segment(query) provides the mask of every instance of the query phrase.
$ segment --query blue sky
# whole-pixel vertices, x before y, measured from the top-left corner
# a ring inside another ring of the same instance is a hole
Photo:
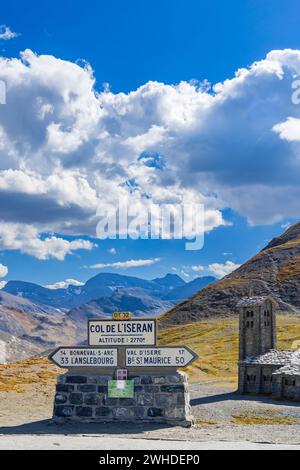
[[[299,2],[290,0],[247,0],[206,2],[198,0],[165,0],[95,1],[75,2],[67,1],[21,2],[13,0],[2,5],[0,23],[19,34],[9,39],[0,40],[1,57],[20,59],[20,51],[31,50],[36,56],[27,55],[23,60],[30,71],[29,76],[16,65],[0,64],[0,76],[7,84],[7,103],[0,112],[0,123],[5,130],[2,159],[0,185],[2,232],[0,227],[1,263],[9,269],[3,280],[20,279],[46,284],[71,278],[83,281],[100,271],[89,267],[95,264],[109,264],[134,260],[152,260],[153,264],[125,269],[105,267],[101,271],[112,271],[150,278],[174,271],[189,281],[195,276],[219,272],[213,266],[228,263],[240,264],[253,255],[288,224],[298,220],[297,205],[299,139],[291,134],[289,118],[294,117],[298,126],[299,108],[290,103],[292,79],[298,74],[299,56],[273,55],[268,62],[268,73],[261,78],[266,67],[260,66],[259,72],[249,72],[241,100],[234,100],[227,89],[222,91],[227,103],[211,105],[209,96],[199,96],[199,86],[205,79],[214,84],[233,79],[237,70],[263,60],[272,50],[300,49]],[[108,185],[109,180],[116,181],[116,187],[134,175],[142,192],[155,180],[157,194],[169,184],[171,193],[184,191],[193,196],[198,192],[206,198],[209,209],[214,212],[212,227],[205,236],[204,249],[198,252],[186,252],[183,241],[96,241],[90,223],[83,224],[95,188],[91,178],[99,169],[100,189],[105,185],[105,193],[113,191]],[[89,96],[89,77],[67,65],[86,62],[90,64],[94,75],[93,93],[102,92],[108,82],[111,93],[100,99],[105,116],[94,116],[99,112],[93,96]],[[64,254],[55,260],[56,240],[51,240],[51,249],[37,244],[52,234],[69,241],[83,240],[95,245],[63,248]],[[167,167],[150,175],[138,162],[143,150],[161,154]],[[64,110],[60,99],[66,91],[65,81],[71,83],[78,95],[73,114]],[[41,104],[42,119],[32,120],[26,113],[27,99]],[[160,87],[151,86],[127,99],[117,94],[134,92],[149,82],[159,82]],[[60,184],[50,176],[59,174],[66,178],[56,200],[52,193]],[[167,86],[181,83],[191,84],[196,89],[176,89],[176,97]],[[46,131],[40,123],[43,119],[47,127],[48,147],[41,141]],[[279,80],[274,69],[280,66],[285,71],[284,79]],[[178,115],[191,122],[189,126],[180,127]],[[124,142],[133,146],[124,157]],[[215,222],[220,214],[227,225]],[[11,229],[15,232],[13,243],[8,238]],[[43,63],[33,58],[48,55]],[[209,113],[203,114],[205,106],[213,106]],[[64,210],[68,219],[68,226],[63,224]],[[67,198],[74,189],[73,202]],[[15,178],[20,186],[13,191]],[[203,270],[192,270],[193,266],[202,266]],[[174,105],[174,114],[166,115]],[[289,205],[289,195],[293,197],[294,203]],[[84,130],[82,122],[90,123]],[[199,108],[194,111],[194,100]]]
[[[264,57],[272,49],[299,48],[299,3],[295,0],[235,0],[207,2],[199,0],[132,0],[125,2],[118,0],[107,2],[100,0],[80,2],[68,1],[28,1],[24,3],[13,0],[4,4],[1,9],[2,24],[11,25],[15,31],[20,31],[22,36],[12,44],[5,44],[6,56],[17,55],[22,48],[29,48],[40,54],[51,54],[74,62],[80,58],[91,62],[100,88],[103,82],[109,82],[115,92],[132,90],[150,80],[155,80],[167,83],[176,83],[182,80],[201,79],[206,78],[214,84],[232,76],[239,67],[246,66]]]

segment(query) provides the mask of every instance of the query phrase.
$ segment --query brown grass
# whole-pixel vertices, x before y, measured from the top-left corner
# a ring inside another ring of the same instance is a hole
[[[300,276],[300,257],[296,257],[280,267],[277,277],[278,280],[282,282],[290,279],[297,276]]]
[[[198,426],[203,426],[207,425],[210,426],[217,425],[221,425],[222,423],[223,422],[212,420],[204,419],[200,418],[196,418],[195,423]]]
[[[243,413],[233,416],[232,423],[239,425],[296,425],[300,424],[300,419],[297,418],[279,415],[278,413],[270,411],[265,411],[254,415]]]
[[[0,392],[14,391],[20,393],[27,391],[32,386],[38,386],[46,389],[49,387],[53,387],[56,381],[57,374],[62,373],[62,371],[49,362],[47,358],[42,357],[40,358],[36,358],[5,365],[0,365]]]
[[[195,382],[200,381],[208,382],[215,381],[220,381],[233,387],[237,385],[238,340],[238,318],[229,318],[214,318],[193,323],[169,328],[161,331],[159,335],[159,343],[162,345],[185,345],[189,347],[197,353],[199,358],[196,362],[186,369],[190,376],[190,379]],[[278,345],[279,349],[292,349],[293,343],[300,340],[300,321],[299,316],[289,315],[279,315],[277,320],[278,326]]]

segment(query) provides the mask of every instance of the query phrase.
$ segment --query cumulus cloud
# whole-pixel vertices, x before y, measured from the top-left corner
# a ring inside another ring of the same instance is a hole
[[[224,264],[220,263],[214,263],[209,265],[208,268],[211,273],[212,274],[218,278],[222,278],[226,276],[234,271],[240,267],[240,265],[235,263],[231,261],[226,261]]]
[[[70,241],[53,235],[42,238],[37,230],[38,229],[31,225],[4,223],[0,223],[0,249],[5,250],[18,250],[26,254],[31,255],[41,260],[46,260],[50,259],[63,260],[67,254],[71,254],[77,250],[93,250],[94,244],[87,240],[78,239]]]
[[[0,289],[2,289],[6,286],[7,282],[5,281],[0,281]]]
[[[300,119],[289,117],[286,121],[275,125],[273,128],[273,131],[279,134],[280,138],[289,142],[300,142]]]
[[[184,82],[174,85],[150,82],[129,93],[113,93],[108,87],[100,94],[95,88],[95,78],[89,64],[83,66],[48,55],[39,56],[26,49],[19,58],[0,58],[0,79],[5,82],[7,90],[7,105],[0,107],[0,217],[4,224],[23,224],[26,239],[28,227],[34,227],[33,245],[45,246],[64,243],[50,236],[47,242],[40,237],[40,233],[53,233],[78,235],[95,235],[97,221],[95,216],[99,203],[103,210],[115,206],[119,199],[131,199],[136,206],[153,203],[162,204],[178,204],[184,201],[205,205],[205,232],[225,224],[221,210],[229,207],[246,217],[251,224],[272,223],[299,216],[300,178],[299,136],[300,106],[293,105],[292,98],[294,77],[300,74],[300,50],[271,51],[264,59],[236,72],[235,76],[210,88],[195,82]],[[45,259],[53,254],[54,249],[31,248],[25,240],[26,251]],[[64,253],[73,251],[67,241]]]
[[[228,260],[224,263],[214,263],[207,265],[209,266],[198,265],[192,266],[192,271],[199,273],[200,272],[207,272],[212,275],[218,278],[222,278],[226,276],[240,267],[240,265]]]
[[[139,267],[148,266],[152,265],[160,261],[159,257],[154,259],[134,260],[130,260],[122,262],[109,263],[105,264],[99,264],[91,265],[90,268],[93,269],[116,268],[119,269],[123,269]]]
[[[0,40],[9,40],[14,38],[18,36],[19,36],[19,34],[12,31],[10,27],[5,25],[1,25],[0,28]]]
[[[8,269],[5,265],[1,264],[0,265],[0,278],[1,278],[5,277],[8,273]]]
[[[63,281],[59,281],[55,283],[50,285],[46,285],[45,287],[49,289],[55,290],[60,289],[66,289],[70,286],[80,287],[84,285],[84,283],[80,281],[73,279],[67,279]]]

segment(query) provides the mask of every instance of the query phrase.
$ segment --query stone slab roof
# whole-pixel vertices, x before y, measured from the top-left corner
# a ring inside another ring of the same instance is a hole
[[[290,364],[285,366],[281,368],[274,373],[274,375],[280,375],[282,374],[290,376],[300,376],[300,363],[292,363]]]
[[[276,303],[274,299],[272,297],[268,296],[254,296],[252,297],[246,297],[240,300],[238,304],[237,305],[238,309],[240,307],[249,307],[253,306],[262,305],[268,300],[274,302],[272,303]]]
[[[300,351],[290,350],[270,350],[269,352],[263,355],[255,357],[249,357],[240,362],[244,364],[263,365],[286,366],[292,364],[298,364],[300,368]]]

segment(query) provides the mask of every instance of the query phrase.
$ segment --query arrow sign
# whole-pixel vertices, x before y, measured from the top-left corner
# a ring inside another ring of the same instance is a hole
[[[48,358],[56,365],[63,368],[82,367],[91,367],[108,368],[117,367],[118,363],[118,350],[115,348],[102,348],[62,347],[53,352]]]
[[[139,367],[158,367],[162,368],[166,367],[175,368],[181,368],[187,366],[199,358],[198,356],[188,348],[184,346],[180,347],[164,347],[142,348],[126,348],[126,367],[130,367],[134,368]]]

